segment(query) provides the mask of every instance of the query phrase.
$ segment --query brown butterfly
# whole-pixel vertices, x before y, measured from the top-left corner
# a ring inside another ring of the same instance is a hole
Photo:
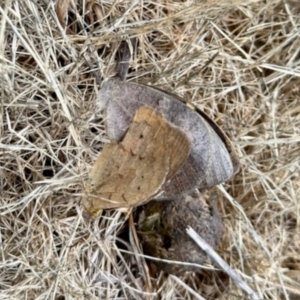
[[[137,110],[131,123],[126,133],[119,143],[114,142],[104,146],[102,151],[91,170],[85,189],[83,200],[83,208],[92,215],[97,216],[103,209],[107,209],[125,207],[132,207],[143,204],[160,193],[162,185],[170,179],[182,166],[188,157],[190,150],[190,142],[186,135],[182,130],[166,121],[161,114],[157,113],[153,108],[142,107]]]
[[[168,198],[176,196],[196,188],[204,188],[213,186],[223,182],[230,178],[238,170],[238,160],[231,143],[221,129],[203,112],[186,104],[182,99],[177,96],[149,86],[135,83],[122,81],[118,78],[112,78],[105,82],[99,92],[99,105],[107,108],[107,122],[106,124],[108,136],[112,139],[119,141],[130,124],[133,116],[140,107],[150,107],[161,113],[166,120],[172,124],[182,129],[190,141],[191,145],[191,150],[187,159],[184,164],[169,181],[164,183],[160,198]]]

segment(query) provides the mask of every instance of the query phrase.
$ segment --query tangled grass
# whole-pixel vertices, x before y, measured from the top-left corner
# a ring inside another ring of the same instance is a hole
[[[0,299],[245,299],[249,297],[221,270],[201,270],[178,277],[174,275],[153,277],[147,271],[145,259],[132,238],[124,239],[119,234],[127,226],[126,215],[117,210],[108,212],[100,219],[88,222],[82,217],[81,198],[82,182],[104,144],[108,142],[102,116],[96,105],[98,87],[95,72],[102,79],[115,74],[117,49],[121,40],[135,38],[139,44],[134,50],[129,77],[133,80],[157,86],[182,96],[202,109],[217,122],[232,139],[241,162],[241,170],[233,179],[212,191],[218,195],[218,204],[224,223],[224,236],[217,253],[264,299],[300,299],[300,187],[299,174],[300,134],[299,5],[297,1],[287,0],[253,1],[249,0],[167,1],[120,1],[76,0],[54,2],[44,0],[2,1],[0,8],[0,82],[1,86],[0,153],[1,187],[0,204]],[[216,58],[203,70],[204,64],[217,52]],[[86,58],[91,61],[95,69],[91,71]]]

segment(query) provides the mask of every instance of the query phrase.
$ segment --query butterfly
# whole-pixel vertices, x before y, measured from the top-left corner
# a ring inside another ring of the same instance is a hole
[[[169,181],[166,181],[162,187],[162,193],[158,196],[162,199],[177,196],[196,188],[205,188],[217,185],[229,179],[238,169],[238,159],[230,141],[217,124],[214,123],[205,113],[190,105],[188,105],[179,97],[170,93],[145,85],[123,81],[116,77],[107,80],[99,91],[98,98],[99,107],[106,108],[106,128],[108,136],[112,139],[119,141],[122,137],[131,123],[132,117],[140,107],[149,107],[160,113],[168,122],[182,129],[190,141],[191,147],[190,153],[183,165]]]
[[[98,216],[103,209],[121,208],[128,208],[143,204],[159,194],[163,185],[170,180],[183,165],[189,155],[191,147],[190,141],[186,135],[181,129],[167,121],[160,113],[157,113],[155,109],[147,107],[140,107],[136,111],[130,124],[123,136],[119,138],[120,142],[115,142],[105,145],[90,172],[85,187],[83,202],[84,209],[93,216]]]

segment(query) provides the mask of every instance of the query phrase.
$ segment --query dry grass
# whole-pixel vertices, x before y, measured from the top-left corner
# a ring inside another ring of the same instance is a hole
[[[97,1],[100,6],[90,6],[94,11],[93,18],[102,17],[94,26],[86,26],[92,19],[85,16],[84,1],[70,1],[68,22],[70,30],[66,33],[59,24],[52,1],[41,0],[3,1],[0,7],[1,124],[0,157],[1,178],[0,237],[1,241],[0,286],[0,299],[201,299],[197,294],[206,299],[244,299],[248,298],[226,275],[218,271],[204,271],[179,277],[173,276],[150,279],[142,274],[144,264],[132,239],[122,240],[119,234],[126,222],[125,215],[118,211],[109,212],[99,220],[88,224],[83,220],[80,202],[80,191],[83,180],[106,140],[102,117],[96,110],[97,83],[84,58],[84,52],[99,66],[98,75],[105,78],[114,74],[118,42],[124,38],[137,37],[138,43],[129,78],[155,85],[183,96],[196,104],[218,122],[234,141],[242,166],[241,171],[218,191],[219,203],[225,226],[223,240],[218,252],[229,265],[264,299],[300,299],[300,204],[299,157],[300,133],[299,6],[296,1],[191,1]],[[200,71],[204,64],[218,50],[218,55],[205,71]]]

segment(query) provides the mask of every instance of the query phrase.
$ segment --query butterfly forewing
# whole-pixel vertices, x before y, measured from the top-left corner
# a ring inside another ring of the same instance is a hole
[[[114,143],[104,146],[104,147],[89,175],[89,178],[86,184],[85,195],[83,201],[84,208],[93,215],[104,209],[124,207],[132,207],[143,204],[158,194],[170,173],[176,173],[181,166],[183,165],[189,154],[190,144],[189,140],[183,131],[166,121],[161,114],[157,114],[153,109],[145,107],[138,109],[125,135],[120,143]],[[171,159],[176,162],[171,164]]]

